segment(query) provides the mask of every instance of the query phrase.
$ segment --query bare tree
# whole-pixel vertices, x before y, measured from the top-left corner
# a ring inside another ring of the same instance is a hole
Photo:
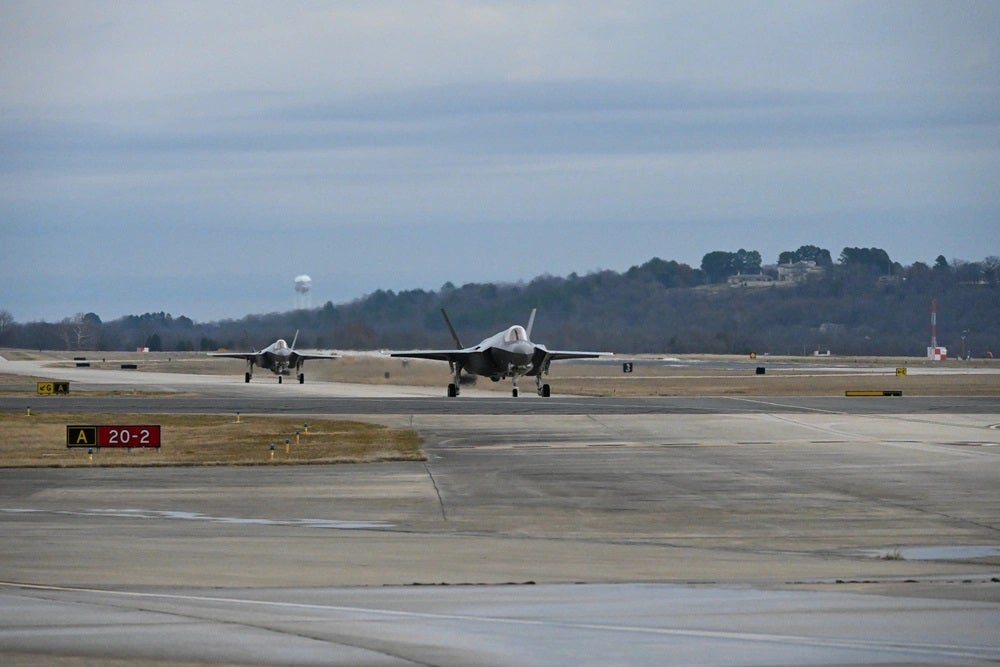
[[[92,313],[78,313],[72,317],[61,320],[61,336],[66,345],[67,349],[76,350],[93,349],[99,333],[101,323],[100,318]]]
[[[993,255],[985,258],[982,263],[983,273],[984,279],[991,285],[997,285],[1000,280],[1000,257]]]
[[[15,322],[13,315],[8,310],[0,310],[0,340],[2,340],[4,334]]]

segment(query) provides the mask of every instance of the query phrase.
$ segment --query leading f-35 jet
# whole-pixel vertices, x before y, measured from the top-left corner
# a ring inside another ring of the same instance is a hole
[[[298,333],[297,330],[291,346],[283,339],[279,339],[260,351],[248,352],[215,352],[208,355],[218,357],[240,358],[247,360],[247,370],[245,374],[245,382],[249,383],[253,375],[253,365],[272,371],[278,378],[278,382],[282,383],[282,377],[291,374],[291,370],[294,366],[300,384],[304,383],[304,374],[301,369],[305,360],[310,359],[338,359],[339,355],[322,353],[305,353],[295,350]]]
[[[456,397],[460,392],[460,378],[462,372],[488,377],[495,382],[511,376],[513,385],[512,396],[519,397],[518,378],[524,376],[535,376],[538,396],[547,397],[551,395],[550,384],[542,384],[542,374],[548,374],[551,361],[579,358],[594,358],[612,355],[610,352],[560,351],[548,350],[544,345],[533,343],[530,338],[536,310],[532,310],[527,327],[514,325],[487,338],[474,347],[463,347],[443,307],[441,313],[458,349],[428,350],[415,350],[389,353],[393,357],[402,357],[441,360],[448,362],[453,376],[453,382],[448,385],[447,392],[448,397]]]

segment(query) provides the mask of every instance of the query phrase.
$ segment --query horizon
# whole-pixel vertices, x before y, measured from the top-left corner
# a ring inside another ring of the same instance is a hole
[[[573,271],[563,275],[541,274],[529,278],[509,281],[469,281],[462,283],[455,283],[448,281],[434,288],[415,287],[398,289],[376,288],[370,292],[341,301],[335,302],[331,299],[312,300],[310,291],[310,305],[301,305],[302,294],[298,289],[297,277],[288,281],[295,296],[290,298],[288,307],[261,311],[250,311],[234,316],[223,316],[204,318],[193,317],[185,312],[176,312],[161,308],[146,309],[109,317],[93,310],[77,310],[52,320],[39,319],[33,320],[21,320],[13,313],[0,304],[0,311],[6,310],[14,316],[14,322],[20,325],[36,323],[54,324],[79,315],[95,314],[104,322],[110,322],[127,318],[162,313],[174,319],[185,317],[197,324],[209,324],[264,315],[289,313],[298,310],[320,310],[330,303],[335,307],[348,305],[354,302],[364,300],[376,292],[381,291],[396,293],[415,291],[438,293],[450,282],[458,289],[468,284],[492,284],[500,286],[514,286],[527,285],[536,280],[547,277],[551,277],[567,280],[573,275],[581,278],[608,270],[623,276],[630,268],[640,267],[656,259],[667,262],[675,262],[701,272],[700,267],[677,260],[654,256],[642,262],[633,264],[620,270],[610,269],[597,269],[585,272]],[[990,257],[1000,256],[1000,252],[996,255],[990,254],[978,260],[968,260],[960,258],[946,259],[950,267],[954,267],[958,262],[979,263]],[[905,263],[893,258],[890,253],[890,258],[894,263],[906,268],[918,263],[933,267],[935,260]],[[761,269],[774,268],[779,264],[762,261]],[[838,265],[838,260],[834,259],[834,266]],[[796,250],[789,248],[789,252]],[[939,254],[935,258],[943,256]]]

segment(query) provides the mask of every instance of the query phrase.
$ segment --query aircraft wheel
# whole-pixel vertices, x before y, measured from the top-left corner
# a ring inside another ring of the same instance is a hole
[[[281,384],[282,382],[282,376],[279,375],[278,378],[278,383]]]
[[[300,384],[304,384],[304,373],[300,373],[298,376],[299,385]]]
[[[457,397],[458,393],[458,387],[454,383],[448,385],[447,392],[447,397],[452,398]]]
[[[551,397],[551,388],[549,384],[543,384],[541,388],[541,393],[539,394],[543,397]]]
[[[251,379],[252,375],[248,372],[246,373],[245,374],[245,383],[249,383]]]
[[[516,387],[515,386],[512,390],[512,397],[517,398],[519,395],[519,389]]]

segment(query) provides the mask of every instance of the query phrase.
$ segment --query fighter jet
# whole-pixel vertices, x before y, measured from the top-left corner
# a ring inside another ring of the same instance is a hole
[[[304,374],[301,369],[305,360],[310,359],[338,359],[339,355],[320,353],[305,353],[297,351],[294,347],[297,340],[298,332],[297,330],[291,346],[283,339],[279,339],[260,351],[248,352],[221,352],[207,353],[211,356],[220,357],[241,358],[247,360],[247,371],[245,375],[245,382],[249,383],[253,375],[253,368],[255,364],[260,367],[271,371],[277,375],[279,384],[282,383],[282,377],[290,374],[293,366],[300,384],[304,383]]]
[[[513,385],[512,396],[519,397],[518,378],[524,376],[535,376],[538,396],[547,397],[551,395],[550,384],[542,384],[542,375],[549,373],[550,363],[556,360],[610,356],[611,352],[550,351],[543,345],[534,343],[529,339],[537,309],[532,310],[527,327],[514,325],[487,338],[474,347],[464,347],[460,341],[443,307],[441,313],[458,349],[428,350],[415,350],[389,353],[393,357],[421,358],[448,361],[454,380],[447,387],[447,397],[457,397],[460,392],[460,381],[462,372],[488,377],[495,382],[510,377]]]

